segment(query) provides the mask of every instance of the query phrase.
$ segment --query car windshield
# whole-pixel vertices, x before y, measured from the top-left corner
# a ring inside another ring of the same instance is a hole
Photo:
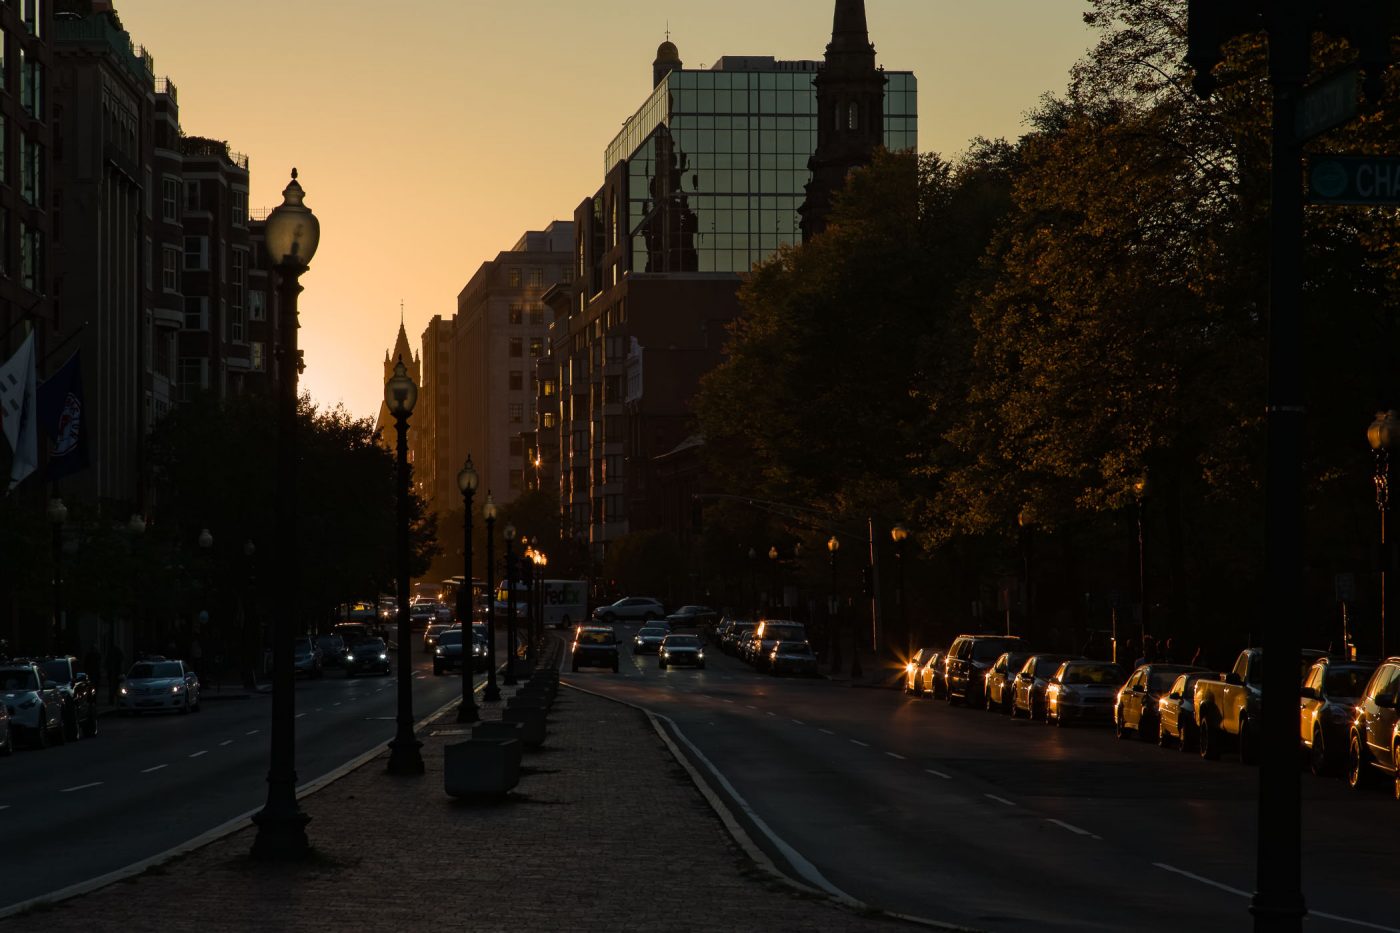
[[[39,689],[39,684],[32,670],[26,669],[12,670],[0,671],[0,687],[7,691],[23,691]]]
[[[439,639],[439,645],[460,645],[462,642],[462,634],[460,630],[450,630],[442,633]]]
[[[1065,658],[1053,656],[1045,656],[1036,658],[1033,670],[1035,676],[1041,678],[1050,678],[1054,673],[1063,662]]]
[[[70,675],[71,671],[69,662],[65,660],[52,660],[42,663],[41,668],[45,679],[55,683],[64,684],[69,683],[71,679]]]
[[[991,640],[978,640],[973,643],[971,660],[989,662],[993,661],[1009,648],[1008,644],[1004,640],[995,639]]]
[[[666,630],[655,627],[649,627],[643,628],[639,631],[639,637],[662,637],[666,634]]]
[[[584,630],[579,633],[578,640],[579,644],[592,645],[610,645],[614,643],[612,632],[593,630]]]
[[[667,636],[663,643],[667,648],[694,648],[699,647],[700,643],[696,636],[680,635]]]
[[[1364,668],[1330,668],[1327,673],[1324,680],[1324,690],[1327,695],[1333,697],[1360,697],[1363,693],[1366,685],[1371,675],[1371,670]]]
[[[374,651],[384,651],[384,645],[383,640],[377,639],[367,639],[362,641],[355,645],[355,650],[363,652]]]
[[[810,645],[804,642],[798,643],[780,643],[778,647],[778,653],[785,656],[804,657],[811,657],[813,653]]]
[[[1115,664],[1070,664],[1065,672],[1063,682],[1067,684],[1094,685],[1120,685],[1127,679],[1127,675],[1122,668]]]
[[[1160,694],[1167,692],[1180,675],[1180,671],[1169,669],[1165,670],[1153,670],[1149,676],[1148,685],[1149,693]]]
[[[138,663],[132,667],[128,676],[133,679],[164,678],[177,678],[182,676],[181,665],[177,662],[158,662],[154,663]]]

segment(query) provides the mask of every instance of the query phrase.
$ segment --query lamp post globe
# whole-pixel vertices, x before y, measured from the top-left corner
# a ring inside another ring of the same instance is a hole
[[[268,254],[275,266],[303,270],[308,267],[319,245],[320,231],[319,221],[304,203],[305,193],[297,179],[297,171],[294,167],[291,172],[291,180],[283,192],[284,201],[270,213],[265,223],[265,241]]]
[[[146,531],[147,525],[146,521],[141,513],[134,513],[128,522],[127,529],[130,533],[137,536],[142,535]]]
[[[465,464],[458,474],[458,481],[459,491],[466,495],[475,493],[479,484],[479,475],[473,463],[471,456],[469,455]]]
[[[416,405],[418,394],[418,386],[408,374],[404,360],[400,357],[396,363],[393,376],[386,382],[384,396],[386,405],[391,415],[397,419],[410,417]]]

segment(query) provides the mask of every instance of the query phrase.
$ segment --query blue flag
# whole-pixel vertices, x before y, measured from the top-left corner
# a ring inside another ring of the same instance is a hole
[[[79,353],[75,352],[64,365],[38,388],[38,414],[40,425],[51,440],[48,474],[48,479],[58,479],[88,466],[87,435]]]

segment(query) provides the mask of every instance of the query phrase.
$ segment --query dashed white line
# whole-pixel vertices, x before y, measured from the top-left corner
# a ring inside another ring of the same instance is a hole
[[[192,759],[200,757],[205,755],[208,753],[207,750],[202,750],[187,756]]]
[[[823,728],[820,728],[819,731],[825,734],[834,736],[836,734],[831,730]]]
[[[899,760],[906,760],[904,756],[894,752],[887,751],[885,754],[890,757]]]
[[[745,704],[745,708],[751,710],[757,710],[757,707],[753,705]]]
[[[733,704],[735,702],[733,699],[725,698],[723,700],[724,702]]]
[[[104,783],[100,781],[98,781],[66,788],[61,790],[60,793],[70,793],[87,789],[99,786]]]
[[[798,719],[792,719],[791,722],[800,726],[805,724],[804,722]]]
[[[933,769],[925,769],[925,773],[938,777],[945,780],[952,780],[952,776],[946,773]]]
[[[0,811],[2,811],[10,808],[12,806],[10,805],[0,805]]]
[[[146,774],[151,773],[165,768],[169,765],[165,764],[161,764],[143,770],[139,773]]]
[[[336,702],[332,705],[337,707],[342,705],[341,702]]]
[[[777,715],[773,712],[769,711],[765,714],[771,717],[775,717]]]
[[[258,729],[254,729],[245,733],[245,736],[251,736],[259,733],[261,731]]]
[[[220,743],[220,747],[225,747],[232,744],[233,740],[229,739],[231,740],[226,740]]]
[[[319,713],[323,711],[323,708],[315,708],[314,711]]]
[[[853,744],[863,747],[869,747],[869,744],[855,739],[848,740]]]
[[[1057,819],[1050,818],[1046,821],[1078,835],[1090,837],[1096,839],[1102,838],[1087,830]]]
[[[305,717],[307,714],[304,712],[296,714],[295,719],[299,719]]]
[[[1018,805],[1012,801],[1000,796],[987,793],[989,794],[984,794],[985,797],[1009,807],[1015,807]]]

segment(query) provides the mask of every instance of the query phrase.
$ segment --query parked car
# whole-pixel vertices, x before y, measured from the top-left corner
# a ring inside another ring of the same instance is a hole
[[[721,643],[721,650],[731,655],[738,656],[742,644],[756,627],[758,623],[744,621],[734,623],[726,633]]]
[[[1194,708],[1194,688],[1197,681],[1204,678],[1216,678],[1217,674],[1207,671],[1199,671],[1178,676],[1166,693],[1158,702],[1158,744],[1164,748],[1174,741],[1182,752],[1194,750],[1197,742]]]
[[[0,696],[0,757],[7,757],[13,754],[15,738],[11,728],[11,722],[6,703],[2,701],[4,696]]]
[[[633,639],[633,654],[642,654],[657,653],[662,642],[668,634],[667,630],[657,626],[644,626]]]
[[[946,651],[933,651],[923,666],[921,673],[921,680],[924,694],[936,699],[946,697],[944,674],[947,655]]]
[[[344,638],[336,633],[315,636],[316,647],[321,651],[323,667],[330,667],[343,668],[346,645]]]
[[[200,688],[197,676],[186,668],[182,661],[159,658],[134,663],[118,688],[118,707],[125,715],[147,711],[176,711],[182,714],[200,711]]]
[[[313,679],[320,679],[324,673],[324,665],[322,652],[311,637],[297,637],[293,642],[294,658],[294,674],[303,674]]]
[[[619,672],[620,663],[618,646],[615,632],[611,627],[591,626],[581,626],[577,632],[572,647],[571,669],[577,673],[581,667],[602,667],[609,668],[615,673]]]
[[[432,653],[438,642],[440,635],[444,632],[452,628],[452,623],[443,621],[435,621],[426,626],[423,637],[423,649],[425,652]]]
[[[1028,653],[1022,651],[1006,652],[999,656],[985,676],[984,696],[987,710],[1011,714],[1015,678],[1030,657]]]
[[[1351,723],[1355,713],[1355,707],[1377,665],[1373,662],[1347,661],[1322,658],[1312,665],[1300,690],[1300,742],[1314,776],[1323,776],[1334,772],[1345,759]]]
[[[752,643],[749,653],[749,660],[756,668],[764,669],[774,647],[782,641],[807,642],[806,628],[803,624],[788,620],[769,620],[761,621],[751,637]]]
[[[1379,772],[1392,775],[1396,796],[1400,799],[1400,657],[1391,657],[1381,664],[1371,676],[1357,702],[1349,733],[1347,772],[1348,784],[1354,789],[1361,789],[1375,782]]]
[[[45,748],[53,741],[61,744],[65,740],[61,710],[62,700],[57,688],[51,683],[44,683],[38,666],[30,662],[10,662],[0,666],[0,696],[6,708],[7,734],[25,737],[38,748]]]
[[[1075,655],[1063,654],[1030,655],[1012,680],[1012,702],[1010,714],[1014,719],[1024,711],[1031,720],[1043,718],[1045,710],[1045,692],[1050,680],[1065,661],[1074,659]]]
[[[794,642],[784,641],[776,644],[770,653],[767,663],[767,670],[774,675],[792,674],[804,676],[816,676],[818,672],[818,660],[812,646],[807,642]]]
[[[364,638],[351,645],[345,655],[344,670],[347,679],[359,674],[370,673],[391,674],[391,664],[384,640],[377,638]]]
[[[914,696],[920,696],[924,691],[922,677],[923,667],[936,652],[933,648],[921,648],[915,651],[906,664],[905,673],[904,692]]]
[[[661,602],[652,598],[632,597],[625,597],[611,604],[595,608],[593,615],[596,620],[607,625],[622,621],[641,621],[646,622],[666,618],[666,613]]]
[[[1116,697],[1113,718],[1117,737],[1124,740],[1131,733],[1136,733],[1140,739],[1154,741],[1158,740],[1159,732],[1157,723],[1160,701],[1181,674],[1203,672],[1203,669],[1187,665],[1150,663],[1141,666],[1134,671]]]
[[[705,657],[703,644],[698,636],[690,634],[669,634],[664,637],[659,646],[658,653],[658,667],[663,670],[671,666],[691,665],[701,669],[705,669]]]
[[[944,674],[945,695],[951,705],[962,699],[975,704],[983,703],[981,693],[985,685],[985,673],[1002,653],[1018,649],[1022,644],[1019,638],[1011,636],[975,635],[962,635],[957,638],[949,648]]]
[[[96,735],[98,730],[98,715],[96,690],[87,673],[79,671],[79,663],[76,657],[66,655],[43,658],[37,661],[43,679],[53,683],[58,689],[63,701],[62,708],[65,737],[68,741],[74,741],[80,737],[91,737]]]
[[[1045,690],[1046,720],[1060,726],[1075,721],[1101,721],[1107,723],[1112,717],[1116,695],[1128,678],[1127,672],[1117,663],[1078,659],[1064,662],[1051,678]]]

